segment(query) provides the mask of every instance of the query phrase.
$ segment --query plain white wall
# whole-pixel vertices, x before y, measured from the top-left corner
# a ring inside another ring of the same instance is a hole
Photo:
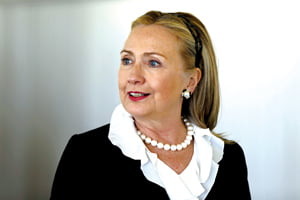
[[[300,150],[299,95],[300,39],[299,16],[296,1],[288,0],[282,1],[261,0],[243,1],[234,0],[226,1],[219,0],[201,1],[197,0],[177,1],[170,0],[166,1],[127,0],[121,1],[49,1],[43,0],[12,3],[3,0],[0,4],[0,199],[10,200],[25,199],[32,200],[47,199],[57,164],[63,150],[71,135],[89,130],[108,122],[113,108],[119,102],[117,87],[117,73],[119,62],[119,52],[129,31],[131,20],[151,9],[174,12],[179,11],[191,12],[202,20],[210,33],[216,49],[219,65],[222,101],[218,131],[227,133],[230,138],[238,141],[244,149],[248,165],[250,186],[254,200],[280,200],[284,199],[295,200],[300,198],[299,174],[300,162],[297,154]]]

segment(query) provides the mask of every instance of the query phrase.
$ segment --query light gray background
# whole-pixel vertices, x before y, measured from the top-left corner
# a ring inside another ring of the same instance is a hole
[[[300,200],[300,162],[298,153],[300,149],[299,122],[300,101],[299,86],[300,48],[299,7],[295,0],[253,0],[249,1],[231,0],[227,1],[219,0],[200,1],[196,0],[177,1],[171,0],[162,1],[134,0],[95,1],[73,0],[38,0],[34,1],[8,0],[0,0],[0,200],[43,200],[48,198],[56,166],[63,150],[71,135],[92,129],[109,122],[112,110],[119,102],[117,84],[117,72],[120,58],[119,54],[129,30],[131,21],[138,16],[151,9],[174,12],[179,11],[191,12],[202,20],[210,33],[215,46],[219,65],[222,103],[218,131],[227,133],[229,138],[237,140],[244,149],[248,165],[250,186],[254,200]]]

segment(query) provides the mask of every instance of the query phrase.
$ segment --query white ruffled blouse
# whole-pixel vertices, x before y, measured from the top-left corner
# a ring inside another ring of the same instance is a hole
[[[224,142],[215,136],[207,129],[200,128],[194,124],[194,154],[189,164],[181,174],[178,174],[169,167],[157,157],[157,154],[150,152],[146,147],[143,142],[137,134],[137,133],[132,116],[127,112],[120,103],[113,112],[110,123],[109,138],[113,144],[119,147],[124,155],[136,160],[141,160],[141,169],[144,175],[148,180],[157,184],[164,188],[167,192],[171,200],[201,200],[205,198],[211,189],[216,177],[219,165],[218,162],[222,159],[223,155]]]

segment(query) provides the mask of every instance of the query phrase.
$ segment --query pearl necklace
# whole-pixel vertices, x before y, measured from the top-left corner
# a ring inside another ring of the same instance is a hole
[[[150,138],[151,137],[146,136],[138,130],[137,129],[137,133],[142,140],[147,144],[151,144],[153,146],[158,148],[159,149],[163,149],[167,151],[169,150],[174,151],[179,151],[186,148],[191,142],[193,138],[194,133],[194,129],[191,123],[185,118],[183,120],[186,126],[187,130],[187,134],[185,139],[182,143],[178,144],[171,144],[173,145],[168,144],[164,144],[155,140]]]

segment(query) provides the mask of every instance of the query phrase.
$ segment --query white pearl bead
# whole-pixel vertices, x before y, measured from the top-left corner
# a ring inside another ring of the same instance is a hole
[[[145,142],[148,144],[150,144],[152,140],[150,139],[152,138],[147,137],[146,139],[145,137]]]
[[[192,140],[194,138],[190,135],[187,135],[186,138],[188,140]]]
[[[183,148],[181,144],[177,144],[179,145],[176,145],[176,149],[179,151],[183,149],[181,148]]]
[[[171,145],[171,149],[172,151],[176,151],[177,147],[176,145]]]
[[[187,135],[193,135],[194,133],[194,131],[189,130],[188,132],[187,130]]]
[[[184,142],[188,145],[189,145],[191,141],[189,140],[185,140]]]
[[[159,142],[157,145],[158,148],[161,149],[164,147],[163,143]]]
[[[156,146],[157,145],[157,141],[156,140],[152,140],[151,143],[152,146]]]
[[[169,144],[165,144],[164,146],[164,150],[169,150],[170,149],[170,145]]]
[[[193,127],[192,126],[188,126],[187,129],[188,131],[192,131],[193,129]]]

